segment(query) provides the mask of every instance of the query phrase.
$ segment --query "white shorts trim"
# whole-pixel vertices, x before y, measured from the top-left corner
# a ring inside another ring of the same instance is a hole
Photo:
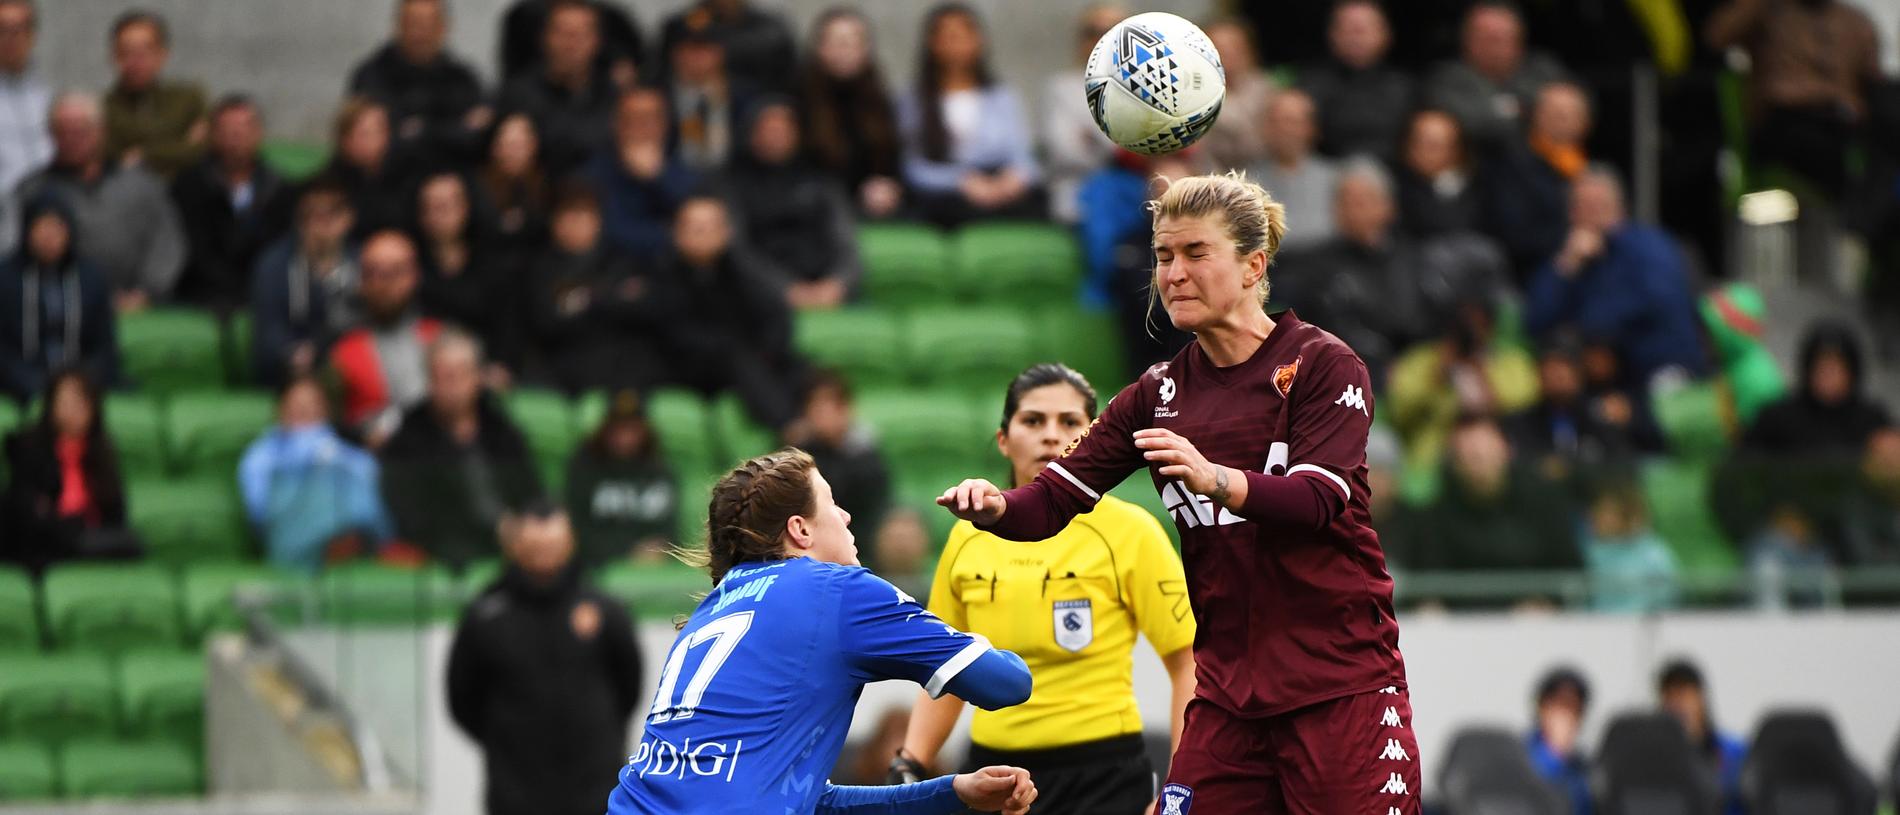
[[[1090,488],[1075,476],[1064,468],[1058,462],[1052,461],[1045,465],[1047,469],[1054,472],[1078,488],[1092,500],[1099,501],[1101,496],[1098,492]]]
[[[1299,464],[1287,469],[1287,475],[1291,476],[1297,473],[1307,472],[1318,474],[1331,482],[1341,490],[1346,500],[1350,501],[1350,489],[1346,481],[1338,475],[1317,465],[1307,464]]]
[[[929,696],[934,699],[941,696],[947,683],[984,654],[992,650],[992,646],[984,636],[971,634],[973,641],[939,667],[924,686]]]

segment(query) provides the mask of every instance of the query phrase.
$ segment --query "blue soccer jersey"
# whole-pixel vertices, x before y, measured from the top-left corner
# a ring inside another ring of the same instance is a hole
[[[733,568],[693,613],[670,649],[643,733],[609,802],[609,815],[644,813],[759,813],[801,815],[819,810],[864,683],[887,679],[909,679],[937,696],[963,670],[992,652],[986,640],[952,629],[894,586],[862,568],[800,558]]]

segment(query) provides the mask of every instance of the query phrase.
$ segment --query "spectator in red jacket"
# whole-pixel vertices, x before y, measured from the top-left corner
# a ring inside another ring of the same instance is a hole
[[[361,323],[341,336],[330,351],[330,364],[342,386],[343,422],[361,433],[368,446],[377,447],[396,429],[403,411],[423,399],[427,392],[427,348],[441,330],[438,321],[420,316],[413,304],[419,281],[417,253],[408,236],[389,230],[376,233],[365,242],[360,257]]]

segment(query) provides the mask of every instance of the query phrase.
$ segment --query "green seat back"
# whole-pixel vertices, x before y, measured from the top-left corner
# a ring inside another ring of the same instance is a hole
[[[505,402],[508,412],[523,432],[546,484],[558,492],[558,485],[564,480],[566,463],[581,438],[573,404],[562,394],[546,390],[520,389],[508,395]]]
[[[234,479],[238,463],[247,447],[264,433],[274,422],[275,406],[271,396],[261,392],[237,391],[175,393],[168,402],[168,440],[171,461],[176,471],[185,474],[217,477],[227,480]]]
[[[1098,408],[1105,407],[1107,401],[1130,379],[1125,360],[1123,341],[1114,316],[1105,312],[1093,312],[1077,308],[1052,308],[1037,311],[1033,317],[1037,332],[1035,350],[1038,361],[1063,363],[1083,374],[1098,393]]]
[[[266,140],[261,147],[263,161],[290,181],[300,181],[317,173],[328,160],[328,148],[320,143],[309,143],[286,140]]]
[[[1642,470],[1642,482],[1656,532],[1670,545],[1683,571],[1692,575],[1717,577],[1734,574],[1740,567],[1738,555],[1721,531],[1712,511],[1708,493],[1712,479],[1712,464],[1690,460],[1659,459],[1647,463]]]
[[[123,470],[129,476],[143,475],[158,476],[169,471],[169,462],[164,404],[152,395],[136,394],[113,394],[106,399],[104,410],[107,431],[113,442]]]
[[[183,390],[220,388],[226,384],[221,333],[216,319],[208,313],[185,309],[160,308],[119,316],[117,324],[124,372],[141,389],[162,393]]]
[[[325,619],[341,624],[369,626],[411,626],[452,619],[459,613],[458,594],[453,577],[440,565],[411,570],[364,562],[331,567],[318,577]]]
[[[201,761],[193,748],[163,740],[126,741],[87,739],[64,745],[59,752],[65,795],[70,798],[95,797],[135,798],[196,796],[202,788]]]
[[[114,653],[136,648],[175,648],[181,644],[177,586],[171,573],[163,567],[149,564],[71,563],[52,567],[43,578],[47,625],[57,646],[65,650],[85,650]]]
[[[242,559],[247,555],[249,530],[233,472],[160,480],[143,479],[134,483],[129,490],[131,526],[142,535],[152,558],[171,563]]]
[[[236,598],[241,591],[267,591],[284,582],[284,578],[270,567],[238,562],[207,561],[187,564],[182,569],[180,584],[180,604],[187,637],[195,641],[213,631],[230,631],[242,628],[243,620]]]
[[[39,642],[36,605],[32,583],[25,573],[12,567],[0,566],[0,653],[31,652],[38,648]]]
[[[857,416],[876,431],[887,466],[901,476],[928,472],[934,474],[958,467],[971,473],[997,457],[992,424],[973,413],[974,403],[959,391],[885,390],[859,394],[855,407]]]
[[[97,654],[58,654],[50,655],[0,655],[0,735],[12,740],[28,740],[52,743],[83,736],[104,736],[115,732],[117,721],[113,683],[107,657]]]
[[[796,321],[795,344],[805,356],[818,364],[836,369],[859,388],[901,384],[908,374],[903,354],[900,326],[894,312],[870,308],[853,308],[833,311],[808,311],[800,313]]]
[[[688,548],[702,547],[706,541],[708,508],[713,488],[727,470],[706,470],[679,473],[676,478],[680,491],[680,509],[677,520],[676,543]]]
[[[24,416],[18,403],[10,399],[0,399],[0,433],[9,432],[17,428],[22,422]]]
[[[750,417],[741,401],[729,392],[717,398],[712,405],[712,414],[717,434],[721,442],[723,455],[723,464],[727,469],[744,460],[779,449],[781,445],[773,432],[757,423]]]
[[[251,352],[254,334],[254,321],[250,311],[237,311],[227,316],[224,326],[222,347],[228,383],[235,385],[251,384]]]
[[[651,565],[640,565],[624,562],[618,562],[601,570],[596,577],[597,584],[610,594],[628,603],[630,609],[639,617],[660,618],[691,612],[698,602],[694,597],[709,590],[712,586],[705,572],[674,562]]]
[[[0,803],[53,799],[58,793],[57,773],[52,753],[46,745],[25,741],[0,742]]]
[[[664,389],[653,392],[647,399],[647,414],[666,458],[679,473],[686,473],[711,469],[719,458],[711,417],[705,400],[692,391],[681,389]],[[596,428],[605,412],[605,400],[600,398],[598,410],[591,417],[583,415],[583,427]]]
[[[928,385],[961,390],[967,393],[999,395],[1009,383],[1034,357],[1034,332],[1028,319],[1018,310],[998,308],[940,308],[914,311],[908,319],[908,351],[914,371]]]
[[[167,739],[182,745],[201,745],[203,741],[206,670],[204,657],[194,651],[128,653],[119,661],[119,704],[123,731],[132,736]]]
[[[1653,399],[1653,411],[1673,455],[1701,460],[1711,460],[1719,456],[1728,444],[1727,429],[1723,420],[1722,393],[1717,383],[1710,381],[1684,385],[1676,389],[1658,392]]]
[[[968,225],[955,236],[953,252],[957,288],[967,300],[1009,304],[1028,302],[1065,305],[1075,300],[1083,274],[1081,251],[1071,229],[1057,224],[1034,222],[990,222]]]
[[[870,302],[884,306],[903,306],[927,303],[940,303],[952,297],[955,289],[951,275],[949,244],[941,233],[930,227],[914,224],[867,224],[858,228],[858,243],[864,269],[864,294]]]

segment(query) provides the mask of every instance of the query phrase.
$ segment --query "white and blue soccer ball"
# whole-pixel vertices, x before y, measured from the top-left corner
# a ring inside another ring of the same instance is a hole
[[[1211,128],[1219,114],[1225,91],[1224,72],[1216,49],[1204,32],[1186,19],[1164,12],[1149,12],[1131,16],[1110,29],[1095,45],[1085,68],[1085,98],[1095,122],[1112,141],[1138,154],[1153,155],[1181,150],[1196,141]]]

